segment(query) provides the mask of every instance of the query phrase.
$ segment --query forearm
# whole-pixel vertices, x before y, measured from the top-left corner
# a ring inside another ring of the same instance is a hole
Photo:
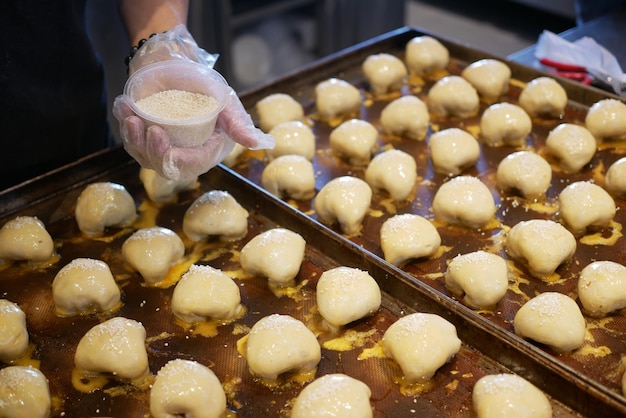
[[[141,38],[148,38],[150,34],[162,32],[168,30],[181,23],[186,23],[188,11],[188,0],[119,0],[120,12],[129,37],[130,44],[136,45]]]

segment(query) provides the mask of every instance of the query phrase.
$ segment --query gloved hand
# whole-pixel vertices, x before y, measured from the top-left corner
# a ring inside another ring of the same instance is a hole
[[[141,119],[135,115],[130,106],[130,98],[124,94],[119,96],[114,100],[113,113],[120,125],[120,132],[126,151],[144,167],[153,169],[163,177],[173,180],[182,180],[191,179],[206,172],[224,159],[233,148],[236,142],[247,148],[256,149],[273,148],[275,139],[257,128],[233,89],[229,87],[230,91],[226,105],[219,115],[214,131],[202,146],[185,148],[174,146],[166,132],[158,126],[151,126],[147,128]],[[216,58],[197,46],[184,26],[180,25],[170,31],[150,38],[140,49],[130,62],[131,73],[148,64],[167,59],[181,59],[204,63],[212,67]]]

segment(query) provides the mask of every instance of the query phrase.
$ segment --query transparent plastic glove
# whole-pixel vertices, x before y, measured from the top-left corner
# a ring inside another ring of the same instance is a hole
[[[181,180],[190,179],[202,174],[222,161],[232,149],[236,142],[247,148],[254,149],[273,148],[275,139],[255,127],[251,118],[232,88],[228,87],[229,91],[225,107],[219,114],[214,132],[207,134],[207,141],[200,147],[178,147],[173,145],[165,131],[157,126],[146,127],[142,120],[132,111],[129,96],[119,95],[114,101],[113,113],[120,125],[120,131],[124,146],[128,153],[144,167],[153,169],[166,178],[173,180]],[[157,61],[174,59],[200,62],[212,68],[216,56],[207,53],[198,47],[184,25],[180,25],[170,31],[150,38],[139,50],[131,62],[131,72]]]
[[[146,128],[142,120],[133,113],[128,102],[129,98],[123,95],[116,97],[113,109],[113,113],[120,123],[120,131],[126,151],[139,162],[141,166],[155,170],[162,176],[171,180],[184,180],[193,178],[206,172],[219,163],[230,153],[236,142],[249,149],[259,149],[272,148],[275,142],[274,138],[255,127],[252,120],[233,90],[231,89],[228,102],[218,117],[214,132],[204,145],[197,147],[177,147],[172,145],[170,139],[164,130],[156,125]]]

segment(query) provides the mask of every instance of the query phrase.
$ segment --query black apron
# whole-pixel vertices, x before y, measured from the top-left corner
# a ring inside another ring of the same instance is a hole
[[[79,1],[65,0],[43,1],[21,0],[4,0],[0,17],[0,54],[0,179],[0,190],[68,163],[109,145],[111,141],[108,128],[103,70],[88,37],[85,20],[85,0]]]

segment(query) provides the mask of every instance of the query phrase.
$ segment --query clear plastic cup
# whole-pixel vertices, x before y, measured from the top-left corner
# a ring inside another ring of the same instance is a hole
[[[206,66],[191,61],[173,60],[168,60],[151,64],[138,70],[130,76],[125,85],[123,93],[131,99],[130,104],[133,111],[147,126],[158,125],[166,131],[174,145],[181,147],[193,147],[202,145],[209,139],[214,130],[218,115],[226,105],[231,90],[224,78],[216,71]],[[195,119],[168,119],[160,118],[142,111],[135,103],[153,94],[168,90],[177,90],[202,94],[214,98],[217,102],[217,107]]]

